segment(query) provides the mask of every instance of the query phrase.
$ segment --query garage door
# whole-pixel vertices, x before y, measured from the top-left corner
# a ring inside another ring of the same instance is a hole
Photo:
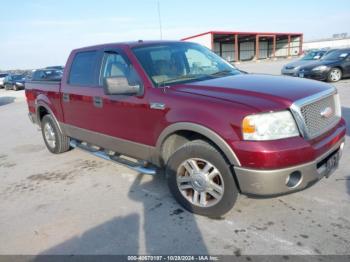
[[[254,58],[255,53],[254,46],[254,42],[244,42],[240,43],[240,60],[250,60]]]

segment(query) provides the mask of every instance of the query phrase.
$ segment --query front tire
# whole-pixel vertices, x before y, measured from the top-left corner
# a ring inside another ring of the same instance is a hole
[[[202,140],[196,140],[187,143],[178,149],[168,160],[166,168],[166,172],[169,188],[175,198],[183,207],[189,211],[197,214],[216,218],[220,217],[229,211],[233,206],[236,201],[238,194],[238,190],[235,183],[234,178],[229,165],[221,153],[212,145]]]
[[[13,85],[13,90],[16,91],[18,91],[18,88],[16,84]]]
[[[328,82],[338,82],[342,77],[342,73],[341,69],[337,68],[333,68],[329,71],[327,79]]]
[[[43,118],[41,122],[41,128],[44,141],[49,151],[55,154],[63,153],[69,150],[70,148],[70,143],[69,145],[70,139],[66,136],[62,134],[58,126],[58,125],[54,119],[50,114],[46,114]]]

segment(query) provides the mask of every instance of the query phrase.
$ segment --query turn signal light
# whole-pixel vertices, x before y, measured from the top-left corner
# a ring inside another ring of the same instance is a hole
[[[256,130],[255,125],[252,124],[249,118],[250,117],[247,117],[243,119],[242,127],[243,131],[243,133],[254,133]]]

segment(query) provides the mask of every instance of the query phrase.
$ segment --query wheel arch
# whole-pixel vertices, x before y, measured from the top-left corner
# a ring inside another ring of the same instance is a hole
[[[43,101],[39,101],[37,102],[36,103],[36,113],[38,125],[41,126],[41,121],[44,116],[48,114],[50,114],[53,118],[57,125],[61,133],[62,132],[63,134],[62,129],[55,115],[48,105],[44,102]]]
[[[337,66],[333,66],[332,69],[335,68],[339,69],[343,75],[344,69],[343,70],[342,66],[338,65]]]
[[[156,147],[160,163],[164,165],[164,146],[168,145],[168,146],[172,147],[166,153],[165,157],[169,157],[174,151],[188,141],[191,141],[191,136],[196,139],[198,138],[202,138],[210,142],[220,150],[232,166],[241,166],[240,162],[236,154],[223,138],[214,131],[204,126],[197,124],[186,122],[180,122],[171,125],[164,129],[157,140]]]

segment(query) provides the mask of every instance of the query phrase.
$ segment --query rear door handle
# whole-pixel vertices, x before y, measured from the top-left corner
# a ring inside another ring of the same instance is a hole
[[[69,102],[70,100],[70,95],[66,93],[63,93],[62,98],[63,96],[63,101],[65,102]]]
[[[93,101],[94,106],[99,108],[103,107],[103,101],[101,97],[95,97],[94,96]]]

